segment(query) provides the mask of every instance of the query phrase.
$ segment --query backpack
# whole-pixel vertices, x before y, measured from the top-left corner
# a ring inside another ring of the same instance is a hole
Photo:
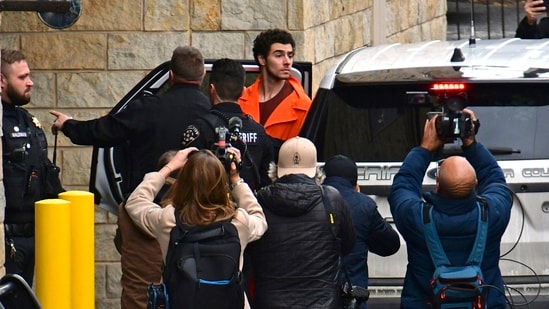
[[[432,304],[432,308],[449,309],[449,308],[472,309],[483,309],[486,305],[487,288],[483,286],[484,282],[482,271],[480,267],[483,257],[487,235],[488,219],[486,202],[480,198],[476,205],[479,209],[477,232],[473,248],[465,264],[466,265],[452,265],[442,247],[432,216],[433,206],[425,202],[423,209],[424,232],[428,249],[435,267],[433,278],[430,282],[433,291]]]
[[[241,273],[239,268],[240,254],[241,249],[237,229],[229,220],[217,222],[205,227],[199,226],[189,227],[182,223],[176,213],[176,225],[171,232],[165,267],[163,271],[163,279],[169,298],[169,307],[178,309],[191,308],[211,308],[242,309],[244,305],[244,292],[241,282]]]

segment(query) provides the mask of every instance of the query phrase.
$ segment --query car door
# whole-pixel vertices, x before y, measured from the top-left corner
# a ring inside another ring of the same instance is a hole
[[[89,191],[94,193],[95,204],[104,209],[116,215],[118,212],[118,205],[122,202],[129,192],[125,192],[125,184],[130,167],[126,159],[129,145],[127,143],[108,148],[97,147],[93,147],[90,178],[89,185]],[[112,109],[109,113],[112,115],[118,113],[132,103],[132,100],[141,96],[160,94],[168,89],[169,65],[169,61],[166,61],[155,68],[150,72],[125,95]],[[294,62],[292,70],[292,75],[300,81],[308,95],[312,96],[312,64],[309,62]],[[246,84],[247,86],[254,82],[259,73],[259,68],[255,61],[245,60],[240,60],[246,71]],[[205,60],[206,76],[202,85],[202,89],[206,93],[209,83],[209,74],[214,60]]]

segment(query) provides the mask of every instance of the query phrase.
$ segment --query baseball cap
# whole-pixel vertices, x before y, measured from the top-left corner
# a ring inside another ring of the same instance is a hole
[[[316,175],[317,161],[317,153],[315,145],[311,141],[306,138],[300,137],[295,137],[290,139],[289,139],[282,144],[279,151],[277,175],[279,178],[289,174],[304,174],[309,177],[313,177]]]
[[[327,177],[335,176],[343,178],[349,181],[353,186],[356,184],[358,176],[357,167],[356,163],[348,157],[343,155],[335,155],[327,160],[324,165],[323,169],[326,176]]]

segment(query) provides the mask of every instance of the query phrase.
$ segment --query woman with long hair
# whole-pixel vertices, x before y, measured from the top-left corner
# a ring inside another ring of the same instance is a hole
[[[237,230],[241,248],[240,259],[240,269],[242,269],[242,253],[249,242],[259,239],[263,235],[267,228],[265,216],[254,194],[247,184],[240,178],[237,167],[241,160],[239,150],[231,146],[226,150],[236,158],[235,162],[231,162],[229,173],[215,154],[208,150],[199,150],[193,146],[178,151],[174,157],[157,172],[152,172],[145,175],[144,179],[128,198],[126,205],[126,210],[134,222],[147,233],[158,240],[165,261],[172,227],[176,226],[176,215],[186,226],[207,226],[216,222],[230,220]],[[174,184],[170,186],[161,203],[165,205],[165,208],[154,202],[154,198],[163,185],[169,175],[180,170]]]

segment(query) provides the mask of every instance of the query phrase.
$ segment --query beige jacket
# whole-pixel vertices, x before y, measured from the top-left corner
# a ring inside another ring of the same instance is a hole
[[[145,175],[144,179],[132,193],[126,203],[126,209],[131,219],[144,231],[158,240],[165,261],[168,248],[170,233],[175,224],[174,208],[171,204],[163,208],[159,205],[153,202],[154,198],[165,182],[165,178],[158,172],[152,172]],[[241,247],[240,264],[241,270],[243,259],[242,254],[248,243],[258,239],[264,234],[267,229],[267,224],[264,213],[255,196],[247,184],[241,184],[233,188],[232,194],[238,206],[236,216],[232,219],[232,223],[237,229],[239,235]]]

